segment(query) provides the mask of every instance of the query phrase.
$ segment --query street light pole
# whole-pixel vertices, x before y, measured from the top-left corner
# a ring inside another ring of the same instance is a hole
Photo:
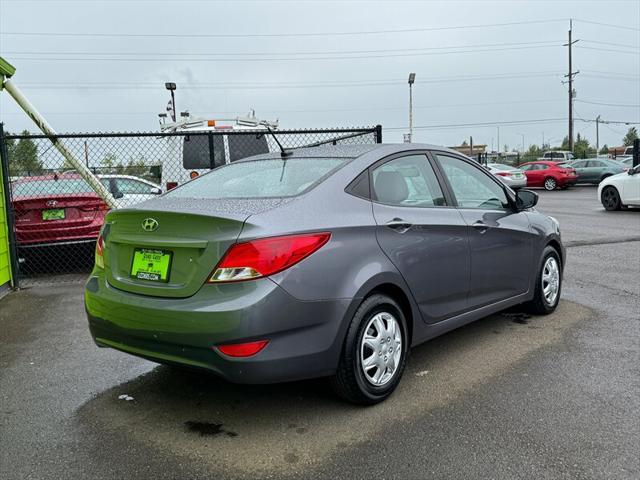
[[[595,153],[599,154],[600,150],[599,143],[599,126],[601,115],[598,115],[595,120],[596,120],[596,148],[597,152]]]
[[[172,113],[172,118],[173,122],[176,122],[176,114],[175,95],[174,93],[176,89],[177,88],[175,83],[171,82],[167,82],[166,84],[165,82],[165,88],[170,91],[171,95]]]
[[[412,102],[412,87],[415,82],[415,78],[416,74],[411,72],[408,79],[409,89],[409,143],[413,142],[412,141],[413,131],[413,114],[412,109],[413,111]]]
[[[522,133],[519,134],[522,136],[522,152],[524,155],[525,141],[525,135]]]

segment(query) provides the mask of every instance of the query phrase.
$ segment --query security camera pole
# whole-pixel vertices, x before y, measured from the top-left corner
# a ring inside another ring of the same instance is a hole
[[[61,141],[54,130],[23,94],[13,82],[11,78],[15,74],[16,68],[0,56],[0,90],[6,90],[37,126],[49,139],[55,147],[76,170],[79,174],[107,204],[111,208],[116,208],[116,203],[112,195],[102,184],[92,172],[79,160],[73,154]]]
[[[412,109],[413,111],[412,102],[412,87],[415,82],[415,78],[416,74],[414,73],[410,73],[408,78],[409,90],[409,143],[413,142],[412,141],[413,131],[413,114]]]

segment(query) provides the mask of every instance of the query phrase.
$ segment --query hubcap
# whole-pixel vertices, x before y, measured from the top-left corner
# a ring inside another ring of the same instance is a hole
[[[544,264],[542,275],[542,289],[544,298],[547,305],[552,306],[555,304],[560,288],[560,273],[557,260],[553,257],[549,257]]]
[[[552,179],[547,179],[545,182],[545,187],[547,190],[551,190],[555,189],[556,184],[554,180]]]
[[[386,312],[381,312],[372,317],[367,325],[362,339],[360,351],[360,362],[363,373],[368,382],[376,386],[382,386],[389,382],[394,376],[399,364],[402,352],[402,334],[398,322],[394,316]]]

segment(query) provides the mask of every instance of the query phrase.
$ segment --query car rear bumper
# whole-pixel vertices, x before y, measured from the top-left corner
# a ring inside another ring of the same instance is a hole
[[[90,330],[95,342],[100,346],[113,348],[160,363],[169,363],[206,369],[236,383],[271,383],[326,376],[335,372],[342,346],[343,320],[351,302],[346,300],[299,301],[269,279],[246,282],[204,286],[190,298],[168,298],[150,297],[125,292],[108,285],[102,273],[92,275],[86,285],[85,304]],[[255,356],[244,358],[227,357],[216,350],[215,345],[249,342],[256,340],[269,340],[268,345]]]
[[[578,182],[578,177],[562,177],[558,178],[557,182],[559,186],[572,186],[577,184]]]
[[[514,179],[507,177],[497,177],[499,178],[508,186],[515,189],[516,188],[523,188],[527,186],[527,181],[526,177],[524,177],[520,179]]]

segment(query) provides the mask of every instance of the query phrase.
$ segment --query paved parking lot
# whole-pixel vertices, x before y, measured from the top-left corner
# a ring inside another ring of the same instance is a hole
[[[185,373],[94,346],[87,331],[80,285],[56,285],[17,292],[0,301],[0,478],[275,478],[306,476],[316,478],[640,478],[640,421],[640,211],[605,212],[597,200],[594,188],[580,187],[568,191],[540,192],[540,209],[560,220],[565,242],[569,247],[563,299],[555,315],[525,319],[516,315],[497,315],[447,334],[414,350],[399,390],[385,403],[364,409],[342,403],[328,391],[323,380],[270,386],[236,386],[199,373]]]

